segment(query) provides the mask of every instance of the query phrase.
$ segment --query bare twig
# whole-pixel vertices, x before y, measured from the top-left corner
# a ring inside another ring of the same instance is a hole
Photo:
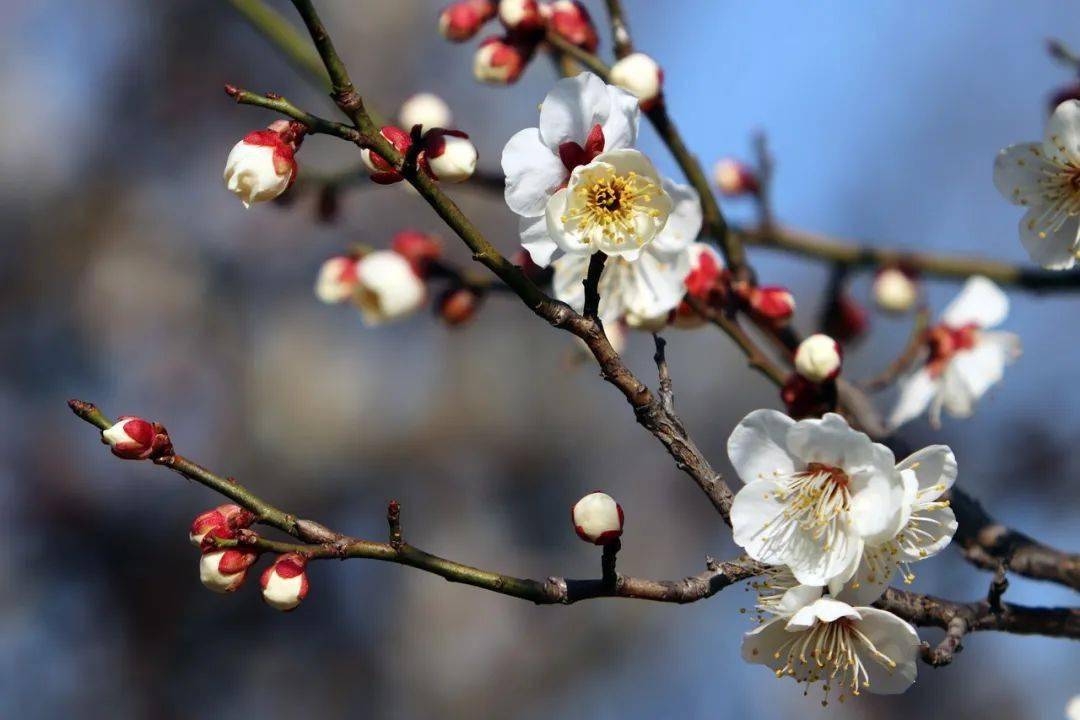
[[[631,36],[623,9],[620,0],[605,0],[613,39],[615,56],[620,59],[630,55],[634,50]]]
[[[596,252],[591,255],[586,277],[583,281],[584,289],[584,301],[583,314],[585,318],[596,320],[600,301],[599,284],[607,257],[603,252]]]

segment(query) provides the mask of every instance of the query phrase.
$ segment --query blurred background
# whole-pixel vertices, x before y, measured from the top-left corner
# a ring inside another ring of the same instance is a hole
[[[400,499],[408,541],[457,560],[522,576],[595,576],[600,554],[574,537],[566,508],[585,492],[601,488],[619,498],[628,516],[619,570],[646,577],[677,578],[702,570],[705,557],[738,553],[716,514],[591,366],[573,364],[574,345],[511,298],[492,297],[472,325],[451,331],[429,314],[379,329],[363,329],[354,310],[318,304],[311,291],[319,263],[357,241],[384,248],[399,228],[445,232],[429,208],[407,191],[361,184],[343,195],[335,224],[318,222],[312,195],[247,211],[221,185],[222,164],[233,142],[274,118],[225,98],[222,83],[280,92],[312,111],[332,116],[332,106],[224,2],[6,0],[0,30],[0,82],[6,106],[0,198],[0,344],[0,517],[0,717],[173,718],[251,716],[704,718],[905,717],[1056,718],[1080,687],[1080,645],[1059,640],[977,633],[949,668],[920,667],[918,683],[901,698],[872,696],[822,711],[817,698],[738,658],[751,596],[738,587],[686,608],[614,599],[543,608],[376,562],[316,563],[305,606],[286,616],[262,604],[255,581],[229,597],[202,588],[187,525],[220,497],[149,464],[118,462],[64,405],[71,396],[96,402],[111,416],[137,414],[166,423],[181,452],[250,486],[273,503],[355,535],[382,538],[386,501]],[[1069,2],[829,3],[625,0],[636,43],[665,66],[669,106],[690,144],[708,166],[724,154],[749,157],[751,132],[766,130],[778,163],[775,205],[784,223],[877,243],[1027,262],[1014,229],[1020,214],[993,190],[990,169],[998,148],[1041,137],[1048,93],[1070,78],[1044,51],[1044,38],[1080,27],[1080,6]],[[902,432],[912,447],[946,441],[960,458],[960,483],[1004,522],[1065,548],[1080,548],[1076,359],[1076,296],[1012,293],[1013,311],[1004,328],[1022,333],[1026,353],[968,421],[947,420],[939,434],[918,420]],[[365,98],[387,116],[414,91],[442,94],[492,170],[509,135],[531,124],[555,73],[538,60],[512,89],[480,86],[471,79],[472,46],[451,46],[435,33],[435,0],[317,3]],[[682,418],[716,466],[731,476],[723,447],[733,425],[752,408],[778,406],[777,392],[745,367],[725,336],[671,331],[669,353]],[[763,280],[790,286],[799,300],[798,327],[813,331],[828,268],[756,249],[750,255]],[[950,552],[919,566],[915,589],[963,600],[984,595],[989,578]],[[848,356],[847,375],[858,379],[878,372],[903,346],[910,321],[876,318],[869,338]],[[516,220],[496,195],[456,187],[459,202],[507,255],[516,248]],[[300,153],[301,175],[354,168],[357,155],[334,138],[312,137]],[[1074,593],[1013,577],[1008,601],[1075,605]],[[652,378],[649,339],[635,335],[626,354],[642,377]],[[642,145],[666,174],[678,175],[673,161],[643,122]],[[958,285],[931,281],[929,297],[938,310]],[[732,218],[750,219],[752,207],[728,203]],[[866,301],[867,277],[852,287]]]

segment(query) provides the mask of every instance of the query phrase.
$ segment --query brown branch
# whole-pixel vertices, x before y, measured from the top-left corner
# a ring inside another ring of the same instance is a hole
[[[1038,580],[1051,581],[1080,591],[1080,554],[1065,552],[1045,545],[1025,534],[1009,528],[994,520],[983,508],[979,502],[957,487],[953,487],[949,494],[950,504],[957,518],[958,528],[954,539],[962,549],[967,560],[980,568],[995,571],[1002,566],[1010,572]]]
[[[910,335],[904,348],[898,356],[878,375],[861,383],[861,387],[870,392],[880,391],[892,385],[916,360],[925,347],[925,333],[929,325],[929,310],[923,306],[915,314]]]
[[[596,320],[600,301],[599,284],[607,257],[604,252],[596,252],[591,255],[586,277],[583,281],[584,289],[584,299],[583,314],[585,318]]]
[[[626,19],[626,15],[619,0],[606,0],[606,4],[614,47],[615,58],[621,59],[633,53],[634,51],[632,39]]]

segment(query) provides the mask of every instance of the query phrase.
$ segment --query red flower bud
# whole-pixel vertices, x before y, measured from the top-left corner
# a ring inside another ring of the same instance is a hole
[[[714,179],[722,195],[729,197],[736,197],[748,194],[757,194],[760,189],[760,183],[754,171],[747,165],[737,160],[730,158],[725,158],[718,162],[714,169]]]
[[[591,53],[597,49],[598,43],[598,38],[596,29],[587,10],[582,3],[575,0],[558,0],[551,5],[549,24],[551,30],[573,44]]]
[[[404,230],[394,235],[391,245],[391,249],[408,260],[414,271],[421,279],[426,277],[432,264],[440,259],[442,255],[442,246],[439,237],[412,230]]]
[[[536,43],[508,37],[489,37],[481,43],[474,57],[473,70],[476,80],[490,84],[512,84],[519,79],[535,50]]]
[[[831,380],[821,383],[815,383],[803,377],[797,373],[793,373],[789,378],[781,390],[781,398],[787,409],[788,415],[795,419],[818,417],[834,409],[836,400],[836,382]]]
[[[455,2],[445,8],[439,15],[438,28],[441,35],[448,40],[455,42],[464,42],[472,38],[479,31],[483,24],[495,16],[496,12],[496,6],[494,0],[464,0],[459,2]]]
[[[273,608],[286,612],[295,609],[307,595],[309,586],[306,570],[307,558],[296,553],[289,553],[278,556],[272,565],[263,572],[260,582],[264,601]]]
[[[546,12],[548,8],[535,0],[500,0],[498,7],[498,13],[500,21],[508,31],[518,34],[542,33],[546,27]]]
[[[202,555],[200,562],[200,579],[206,588],[219,593],[231,593],[240,587],[246,578],[247,570],[258,560],[258,553],[248,550],[230,548],[228,549],[210,549]]]
[[[438,313],[446,324],[453,327],[461,325],[472,319],[482,303],[483,296],[474,289],[466,287],[452,287],[444,292],[438,300]]]
[[[777,327],[781,327],[789,321],[795,310],[795,301],[790,292],[785,288],[777,286],[752,287],[745,294],[747,295],[746,302],[751,312],[759,318]]]
[[[390,184],[398,182],[403,179],[399,172],[384,158],[369,148],[362,148],[361,153],[361,160],[370,173],[371,180],[379,184]],[[384,126],[379,132],[399,153],[404,154],[408,151],[412,144],[411,136],[405,131],[393,126]]]
[[[109,428],[102,432],[102,440],[110,446],[113,454],[124,459],[140,460],[150,458],[169,444],[163,428],[138,417],[130,416],[123,416]]]
[[[249,527],[255,519],[253,514],[240,506],[235,504],[223,504],[213,509],[203,512],[194,519],[189,535],[191,542],[199,547],[207,537],[226,539],[234,539],[237,535],[237,531]]]
[[[606,545],[618,539],[623,532],[624,514],[620,505],[610,496],[601,492],[595,492],[581,498],[572,508],[572,518],[576,533],[582,540],[598,545]]]

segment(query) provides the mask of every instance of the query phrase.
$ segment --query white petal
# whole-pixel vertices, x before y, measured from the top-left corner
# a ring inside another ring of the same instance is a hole
[[[567,232],[562,219],[567,210],[567,203],[570,198],[565,188],[558,190],[549,200],[546,207],[545,220],[548,237],[564,252],[575,254],[592,254],[593,248],[576,236]]]
[[[787,642],[791,636],[785,629],[786,622],[784,618],[779,617],[762,624],[751,632],[744,635],[741,650],[742,657],[747,663],[761,664],[777,669],[786,663],[786,659],[777,659],[773,657],[783,643]]]
[[[866,606],[878,600],[890,583],[898,566],[898,560],[888,550],[880,551],[875,548],[865,548],[863,556],[855,573],[849,580],[838,587],[831,586],[830,591],[837,599],[855,606]]]
[[[819,586],[797,585],[786,591],[779,602],[777,609],[783,616],[790,616],[821,598],[823,592],[823,588]]]
[[[1041,154],[1042,143],[1024,143],[1010,146],[1000,151],[994,160],[993,182],[1000,193],[1013,204],[1022,205],[1038,205],[1042,203],[1042,193],[1039,182],[1046,177],[1045,173],[1057,173],[1057,167],[1046,161]]]
[[[935,427],[940,426],[940,413],[942,406],[952,417],[965,418],[970,417],[974,411],[974,404],[977,399],[961,373],[957,368],[955,358],[945,369],[942,375],[940,389],[936,404],[931,410],[931,424]]]
[[[798,582],[805,585],[825,586],[837,579],[845,583],[856,570],[858,558],[862,555],[864,544],[862,539],[852,532],[838,532],[827,552],[823,547],[821,539],[812,537],[809,533],[794,533],[787,539],[781,552],[773,553],[782,557],[780,561],[788,565]]]
[[[923,413],[939,390],[939,380],[934,378],[927,369],[923,368],[905,377],[899,382],[900,392],[897,404],[889,418],[888,426],[894,429]]]
[[[673,208],[663,229],[655,238],[651,246],[655,252],[668,253],[680,252],[689,246],[699,235],[703,220],[703,215],[699,195],[691,186],[678,184],[664,177],[661,184],[674,203]]]
[[[681,253],[665,259],[645,250],[637,261],[629,265],[632,286],[625,289],[625,305],[627,310],[641,317],[656,317],[665,314],[676,307],[685,295],[685,278],[690,270],[690,261],[688,253]]]
[[[583,72],[577,76],[557,81],[542,103],[540,112],[539,129],[542,141],[555,152],[561,144],[568,142],[584,143],[595,124],[605,125],[611,113],[611,103],[606,84],[593,73]]]
[[[546,268],[551,261],[552,256],[558,249],[558,245],[548,236],[547,222],[546,217],[542,215],[538,217],[522,217],[519,222],[519,232],[523,248],[528,252],[531,259],[538,267]]]
[[[576,312],[582,312],[584,305],[584,287],[583,283],[587,275],[590,259],[590,255],[564,255],[552,263],[553,272],[553,293],[556,298],[570,305]]]
[[[770,480],[760,480],[746,485],[736,493],[732,504],[730,516],[732,525],[734,542],[745,549],[750,558],[770,564],[784,564],[787,555],[785,546],[778,543],[770,543],[768,538],[769,524],[783,511],[783,507],[777,500],[777,495],[782,486],[777,482]]]
[[[1047,269],[1056,270],[1064,270],[1072,268],[1076,262],[1076,253],[1080,228],[1080,217],[1068,217],[1056,228],[1047,226],[1045,221],[1053,216],[1046,213],[1046,206],[1033,206],[1021,219],[1019,228],[1020,238],[1032,261]]]
[[[1080,103],[1076,100],[1067,100],[1059,105],[1052,114],[1046,126],[1044,137],[1043,150],[1058,161],[1080,164]]]
[[[750,413],[736,426],[728,440],[727,447],[729,458],[741,480],[746,484],[761,478],[771,478],[778,474],[789,475],[795,471],[794,461],[787,451],[787,434],[796,422],[781,412],[770,409],[760,409]]]
[[[867,690],[879,694],[897,694],[903,692],[914,682],[917,672],[916,660],[920,642],[917,632],[911,625],[887,611],[864,607],[859,609],[861,619],[855,621],[855,627],[867,637],[876,649],[895,663],[896,668],[890,668],[875,661],[865,647],[860,646],[859,655],[868,671],[870,684]]]
[[[984,328],[994,327],[1002,322],[1008,316],[1009,302],[1007,295],[992,281],[982,276],[973,276],[966,282],[958,296],[951,301],[942,314],[942,321],[951,327],[958,328],[971,324]]]
[[[999,342],[987,342],[980,338],[975,347],[958,352],[950,363],[949,370],[953,370],[961,378],[974,401],[981,398],[987,390],[1002,379],[1005,366],[1012,358],[1009,345]]]
[[[868,544],[877,545],[894,537],[899,530],[904,520],[904,500],[905,496],[903,480],[899,472],[890,467],[888,474],[864,469],[851,477],[850,486],[852,494],[850,515],[854,529]]]
[[[916,509],[903,532],[903,540],[901,552],[903,558],[909,561],[917,561],[937,554],[951,542],[958,526],[953,510],[948,507],[936,507],[931,509]]]
[[[959,472],[954,454],[947,445],[932,445],[915,452],[896,465],[897,469],[901,471],[908,470],[912,471],[918,483],[919,498],[923,500],[933,500],[952,487]]]
[[[814,626],[817,622],[830,623],[842,618],[860,619],[861,611],[857,610],[846,603],[827,597],[821,597],[814,602],[798,610],[788,622],[786,628],[789,632],[804,630]]]
[[[809,419],[801,420],[787,433],[787,448],[792,455],[806,463],[816,462],[844,469],[869,465],[874,459],[873,443],[866,434],[852,429],[840,415],[833,413],[826,413],[822,419]]]
[[[605,150],[633,147],[636,142],[640,117],[639,101],[637,97],[623,89],[612,85],[607,85],[607,90],[610,107],[608,118],[602,125],[605,139]]]
[[[502,168],[506,177],[505,202],[513,212],[526,217],[543,216],[548,199],[561,185],[569,175],[559,156],[543,143],[538,128],[528,128],[518,132],[507,142],[502,155]]]

